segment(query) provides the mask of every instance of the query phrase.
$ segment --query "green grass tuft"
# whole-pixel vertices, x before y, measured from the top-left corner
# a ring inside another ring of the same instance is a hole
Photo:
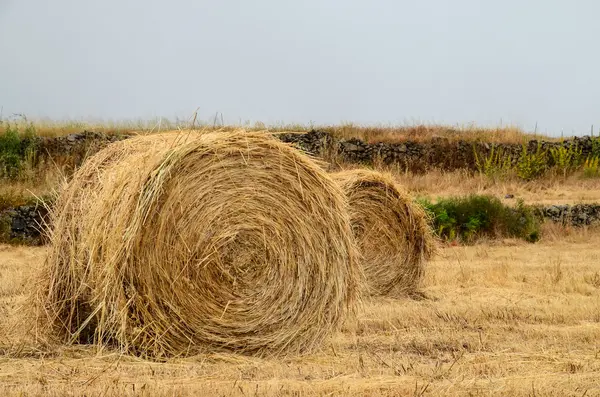
[[[36,131],[32,124],[28,124],[24,128],[6,123],[0,136],[0,178],[15,180],[23,176],[24,171],[34,160],[36,153]]]

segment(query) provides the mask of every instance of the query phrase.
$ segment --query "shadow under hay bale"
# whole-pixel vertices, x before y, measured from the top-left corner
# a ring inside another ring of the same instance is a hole
[[[424,210],[409,197],[394,181],[391,176],[379,172],[361,169],[356,169],[332,173],[333,179],[343,188],[349,200],[352,228],[362,255],[362,266],[366,280],[369,295],[409,295],[418,294],[418,288],[424,272],[424,262],[432,257],[435,249],[434,239]]]
[[[201,134],[163,134],[133,138],[112,144],[86,161],[57,201],[52,221],[51,246],[35,299],[40,325],[61,342],[92,342],[101,346],[112,344],[123,351],[150,358],[172,357],[222,349],[257,355],[310,351],[343,322],[358,298],[360,269],[343,191],[311,159],[265,133],[238,131]]]

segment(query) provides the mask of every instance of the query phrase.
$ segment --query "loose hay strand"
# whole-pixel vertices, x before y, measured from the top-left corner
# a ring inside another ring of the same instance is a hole
[[[428,223],[425,211],[412,200],[394,181],[391,175],[364,169],[352,169],[331,174],[333,178],[342,188],[349,200],[352,228],[362,255],[362,266],[366,279],[367,288],[370,295],[411,295],[417,292],[424,273],[425,261],[431,258],[435,249],[434,239]]]
[[[55,205],[50,247],[36,298],[41,327],[50,324],[49,333],[64,342],[92,342],[101,346],[114,345],[127,352],[154,358],[193,354],[209,350],[229,350],[260,355],[311,351],[352,313],[359,296],[360,270],[344,193],[320,167],[301,153],[263,132],[234,131],[191,135],[183,139],[172,133],[138,137],[110,145],[84,163]]]

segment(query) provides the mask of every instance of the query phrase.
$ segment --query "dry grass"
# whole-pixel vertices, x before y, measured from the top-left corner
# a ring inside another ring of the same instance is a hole
[[[528,182],[517,179],[497,180],[463,171],[448,172],[437,170],[431,170],[424,174],[407,173],[390,167],[379,167],[375,169],[391,173],[398,184],[411,195],[431,198],[456,196],[472,194],[489,194],[503,199],[508,194],[524,199],[527,204],[555,204],[596,203],[600,202],[600,178],[582,178],[578,175],[573,175],[566,178],[551,176]],[[43,172],[37,172],[35,176],[24,180],[14,181],[3,181],[0,185],[0,197],[14,198],[17,202],[32,196],[42,196],[50,193],[59,188],[64,181],[65,173],[55,165],[46,165]],[[506,203],[515,202],[514,198],[506,201]]]
[[[37,294],[42,332],[49,322],[53,335],[63,342],[88,341],[103,347],[114,344],[122,351],[155,358],[183,356],[206,351],[230,350],[260,355],[311,351],[354,310],[360,281],[356,251],[343,192],[318,165],[298,151],[265,133],[241,131],[216,133],[155,134],[115,143],[90,158],[77,172],[56,203],[50,249]]]
[[[7,121],[0,123],[0,134],[4,133],[9,125],[19,127],[19,130],[24,131],[28,126],[33,127],[37,135],[45,137],[54,137],[87,131],[102,132],[108,134],[112,134],[127,133],[135,131],[156,132],[176,129],[178,124],[164,120],[112,121],[69,121],[39,120],[31,121],[20,117],[19,119]]]
[[[396,182],[412,195],[432,198],[458,196],[473,194],[488,194],[498,197],[507,203],[513,202],[518,198],[522,198],[528,204],[558,204],[591,203],[600,202],[600,178],[590,179],[584,179],[577,175],[565,178],[559,177],[549,177],[528,182],[516,179],[497,180],[464,171],[447,172],[438,170],[432,170],[424,174],[407,173],[385,167],[381,170],[392,173]],[[514,195],[513,199],[504,200],[505,195]]]
[[[390,175],[368,170],[357,169],[333,173],[332,177],[341,186],[348,198],[350,209],[350,217],[354,234],[362,255],[362,267],[366,277],[369,295],[410,295],[417,293],[424,271],[425,261],[431,258],[434,252],[435,244],[426,215],[422,208],[414,203],[413,198],[406,194],[399,185],[395,184]]]
[[[600,391],[600,235],[597,230],[583,230],[557,240],[547,239],[535,245],[509,240],[486,245],[444,248],[428,267],[423,287],[431,299],[419,301],[376,298],[366,303],[356,323],[350,323],[324,345],[321,351],[298,357],[260,359],[232,354],[204,354],[159,364],[106,351],[99,355],[89,347],[35,348],[23,337],[23,330],[8,327],[21,315],[16,309],[31,286],[26,278],[41,266],[46,252],[44,248],[0,247],[0,310],[4,316],[0,328],[0,389],[5,396],[84,396],[169,396],[218,395],[311,396],[334,395],[365,396],[599,396]]]
[[[48,169],[47,172],[41,173],[35,177],[14,181],[0,181],[0,210],[7,206],[17,206],[38,198],[45,197],[50,195],[54,196],[61,188],[64,184],[66,179],[63,173]]]
[[[434,138],[445,138],[451,141],[461,140],[472,141],[518,143],[533,139],[558,140],[547,135],[536,133],[529,133],[516,126],[499,126],[485,127],[474,124],[448,125],[419,123],[399,125],[364,125],[349,123],[334,125],[325,125],[281,124],[269,125],[259,122],[240,125],[225,125],[217,118],[207,121],[198,120],[193,116],[188,120],[180,120],[172,121],[165,119],[126,121],[63,121],[43,120],[29,121],[25,119],[15,120],[11,123],[24,127],[28,124],[32,124],[39,136],[58,136],[85,131],[107,132],[106,134],[140,132],[147,133],[183,129],[200,126],[207,130],[232,130],[243,128],[248,130],[291,131],[305,132],[314,129],[330,132],[339,138],[359,138],[370,143],[379,142],[428,141]],[[0,135],[5,130],[7,123],[0,123]]]
[[[438,138],[448,139],[450,142],[462,140],[471,142],[475,141],[488,142],[517,143],[522,143],[532,139],[558,140],[545,135],[534,133],[528,133],[515,126],[483,127],[474,124],[456,125],[421,124],[398,126],[391,125],[367,126],[352,124],[346,124],[337,126],[322,126],[318,129],[330,132],[341,138],[358,138],[370,143],[385,142],[391,143],[408,141],[417,142],[423,142]]]

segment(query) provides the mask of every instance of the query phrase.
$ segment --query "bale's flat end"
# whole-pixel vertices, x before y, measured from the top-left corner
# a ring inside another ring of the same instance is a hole
[[[266,133],[235,131],[234,132],[165,134],[137,137],[113,144],[89,159],[78,171],[58,201],[53,219],[52,242],[43,273],[38,307],[44,326],[65,343],[81,342],[115,346],[125,351],[148,357],[170,357],[217,350],[225,350],[259,355],[309,351],[317,347],[352,311],[358,298],[360,270],[343,192],[321,168],[301,153]]]

